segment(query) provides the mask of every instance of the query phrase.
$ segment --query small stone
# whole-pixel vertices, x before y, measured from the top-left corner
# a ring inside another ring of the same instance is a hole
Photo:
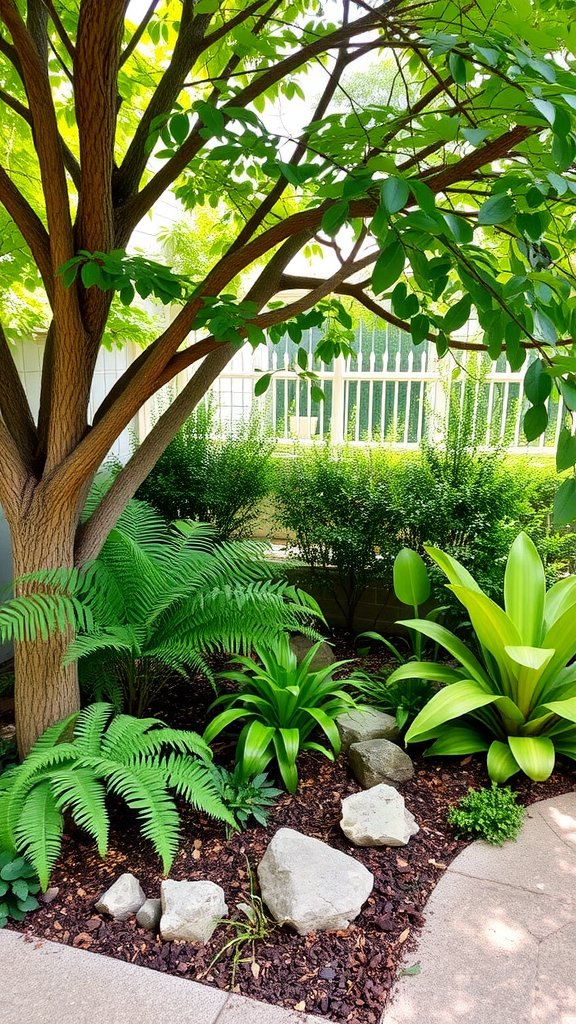
[[[161,893],[162,915],[160,923],[160,933],[164,940],[179,940],[204,943],[208,942],[220,920],[229,914],[224,892],[220,886],[210,881],[182,881],[166,880],[161,883]]]
[[[358,708],[338,716],[335,720],[340,735],[342,752],[347,753],[351,745],[373,739],[382,738],[395,742],[399,739],[400,734],[395,717],[373,708]]]
[[[326,643],[322,643],[319,647],[312,660],[310,667],[311,671],[316,671],[327,666],[334,664],[336,660],[331,647]],[[296,634],[290,638],[290,646],[297,659],[298,663],[300,663],[315,643],[311,639],[301,634]]]
[[[408,780],[414,775],[414,768],[411,758],[400,747],[386,739],[376,739],[354,744],[349,749],[349,764],[358,782],[366,789],[384,783],[395,788],[399,784]]]
[[[40,901],[46,904],[50,904],[58,896],[59,892],[59,887],[50,887],[43,893],[39,897]]]
[[[327,980],[334,980],[336,973],[333,968],[325,967],[320,970],[318,977]]]
[[[137,878],[129,873],[123,873],[94,905],[96,912],[107,914],[117,920],[124,921],[137,912],[147,899]]]
[[[162,908],[161,899],[147,899],[140,908],[136,916],[136,921],[139,926],[148,930],[157,932],[162,914]]]
[[[357,916],[373,888],[374,876],[358,861],[318,840],[287,828],[281,828],[273,838],[258,868],[262,898],[275,920],[282,924],[287,924],[300,934],[329,929],[345,929]]]
[[[352,795],[342,800],[342,811],[343,815],[340,825],[345,835],[357,846],[363,847],[374,846],[406,846],[411,836],[419,832],[419,827],[410,811],[406,809],[403,797],[392,787],[385,784],[379,784],[367,790]]]

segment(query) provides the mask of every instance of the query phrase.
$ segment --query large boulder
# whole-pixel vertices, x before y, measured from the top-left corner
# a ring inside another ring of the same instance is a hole
[[[223,889],[218,885],[207,880],[197,881],[186,881],[164,880],[161,884],[161,894],[162,914],[160,922],[160,933],[164,940],[180,940],[204,943],[208,942],[220,920],[228,914],[228,910]]]
[[[117,920],[124,921],[137,912],[146,901],[146,897],[137,878],[129,873],[123,873],[99,899],[94,905],[97,912],[107,914]]]
[[[322,642],[312,660],[310,668],[312,672],[328,666],[334,664],[336,660],[331,647],[328,643]],[[297,659],[299,664],[308,653],[315,642],[302,634],[295,634],[290,639],[290,646]]]
[[[378,738],[383,738],[393,742],[399,739],[400,733],[394,716],[372,708],[357,708],[339,715],[335,720],[340,735],[342,752],[346,754],[352,744]]]
[[[358,782],[367,789],[382,783],[395,787],[399,784],[412,778],[414,771],[412,760],[400,747],[386,739],[375,739],[353,744],[349,751],[349,764]]]
[[[403,796],[395,789],[385,784],[380,784],[371,788],[349,796],[342,800],[342,818],[340,825],[344,833],[355,845],[363,847],[374,846],[405,846],[411,837],[419,831],[419,827],[410,811],[406,809]]]
[[[373,888],[374,876],[361,863],[316,839],[287,828],[281,828],[273,838],[258,868],[262,898],[275,920],[282,924],[288,924],[300,934],[322,930],[346,928],[357,916]]]

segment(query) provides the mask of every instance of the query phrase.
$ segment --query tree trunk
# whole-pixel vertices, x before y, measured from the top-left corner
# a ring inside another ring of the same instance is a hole
[[[15,643],[15,717],[19,757],[24,758],[38,737],[50,725],[80,709],[80,699],[76,663],[62,668],[62,657],[70,639],[70,633],[53,632],[48,638]],[[60,507],[33,504],[28,514],[12,530],[12,549],[15,579],[41,569],[72,567],[77,514],[63,501]],[[16,584],[16,595],[27,593],[27,584]]]

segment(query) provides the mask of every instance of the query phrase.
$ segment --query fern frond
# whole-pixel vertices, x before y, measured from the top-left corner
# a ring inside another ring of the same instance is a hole
[[[89,657],[104,651],[115,651],[130,654],[134,657],[141,656],[143,646],[145,642],[145,634],[143,630],[131,626],[120,625],[101,629],[96,629],[90,633],[77,636],[68,646],[63,659],[63,664],[67,665],[81,658]]]
[[[179,754],[191,754],[199,757],[206,762],[212,762],[212,750],[196,732],[166,728],[149,730],[139,738],[137,750],[131,756],[131,763],[135,757],[149,757],[159,754],[163,748],[168,747]]]
[[[211,770],[208,766],[196,762],[189,758],[175,755],[171,755],[165,760],[163,768],[171,788],[175,789],[177,793],[185,798],[193,807],[206,813],[215,819],[223,821],[234,827],[236,823],[233,815],[223,803]]]
[[[156,852],[162,860],[164,874],[168,873],[178,848],[179,838],[179,816],[173,800],[166,790],[166,782],[153,767],[116,766],[107,776],[107,786],[125,800],[129,807],[136,811],[142,820],[142,835],[150,840]]]
[[[0,607],[0,642],[15,641],[34,641],[39,637],[45,642],[54,631],[65,632],[69,629],[91,630],[93,623],[93,617],[89,608],[72,595],[57,593],[35,593],[9,599]]]
[[[37,873],[43,890],[47,888],[51,871],[60,853],[63,827],[63,818],[58,808],[48,780],[46,779],[33,787],[28,793],[15,832],[16,844],[19,851],[31,864]]]
[[[102,737],[114,711],[112,704],[103,702],[99,702],[86,707],[78,714],[74,731],[74,745],[81,754],[99,755],[101,751]]]
[[[94,777],[93,767],[89,764],[83,768],[81,759],[78,765],[73,771],[61,772],[56,771],[51,774],[49,781],[57,809],[62,813],[69,809],[76,824],[95,839],[100,856],[104,857],[108,849],[109,819],[105,804],[105,789]]]
[[[102,741],[101,750],[101,756],[128,765],[133,755],[138,753],[141,743],[145,736],[152,727],[165,725],[157,718],[138,719],[128,715],[117,715],[108,728]]]

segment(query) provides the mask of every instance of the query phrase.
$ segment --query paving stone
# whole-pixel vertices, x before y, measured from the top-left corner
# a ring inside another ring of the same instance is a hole
[[[364,866],[349,856],[314,838],[306,836],[292,829],[282,828],[273,837],[258,868],[262,898],[275,920],[291,926],[300,934],[321,930],[346,928],[359,914],[373,887],[374,877]]]
[[[395,717],[375,709],[369,708],[364,709],[358,708],[337,717],[335,721],[340,735],[342,752],[347,753],[351,745],[373,739],[381,738],[396,742],[400,736]]]
[[[361,785],[367,789],[382,783],[395,787],[399,784],[408,780],[414,775],[414,768],[411,758],[400,747],[386,739],[375,739],[353,744],[349,751],[349,764],[355,776]]]
[[[120,921],[126,920],[137,912],[146,900],[146,896],[141,887],[137,878],[129,873],[123,873],[99,899],[94,905],[96,912],[106,914]]]
[[[406,846],[411,836],[419,832],[419,827],[410,811],[406,809],[404,799],[394,788],[385,784],[380,784],[367,790],[350,795],[342,800],[342,819],[339,824],[346,836],[357,846],[363,847],[374,846]]]
[[[223,889],[218,885],[208,880],[192,881],[177,881],[168,879],[161,883],[162,916],[160,922],[160,932],[164,940],[172,940],[179,939],[187,941],[205,943],[209,940],[221,919],[228,915],[228,910]]]

